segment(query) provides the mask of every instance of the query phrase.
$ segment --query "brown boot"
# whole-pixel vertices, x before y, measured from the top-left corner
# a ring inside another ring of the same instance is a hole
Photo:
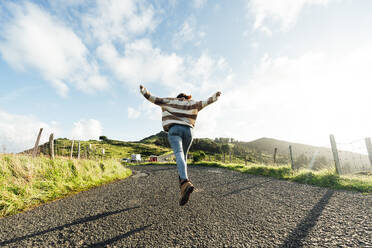
[[[193,192],[194,188],[193,184],[189,181],[191,180],[184,180],[184,181],[180,183],[181,197],[179,202],[180,206],[182,206],[186,204],[188,202],[190,194]]]

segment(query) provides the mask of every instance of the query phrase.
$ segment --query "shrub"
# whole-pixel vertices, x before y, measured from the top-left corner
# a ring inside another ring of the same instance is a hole
[[[198,162],[203,160],[206,156],[205,152],[203,151],[196,151],[198,152],[194,152],[193,155],[193,162]]]

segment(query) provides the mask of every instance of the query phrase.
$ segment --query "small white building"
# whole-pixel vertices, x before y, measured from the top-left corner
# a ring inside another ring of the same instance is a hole
[[[131,157],[131,161],[134,162],[140,162],[141,160],[141,154],[132,154]]]

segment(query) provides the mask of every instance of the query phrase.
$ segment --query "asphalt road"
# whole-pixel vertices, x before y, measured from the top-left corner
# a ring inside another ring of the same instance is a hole
[[[198,190],[191,195],[189,203],[183,207],[178,206],[179,190],[175,166],[137,166],[132,168],[135,172],[134,176],[35,208],[24,213],[0,219],[0,246],[11,247],[372,247],[372,195],[364,195],[359,193],[343,191],[336,191],[269,178],[249,175],[218,168],[188,167],[191,179]]]

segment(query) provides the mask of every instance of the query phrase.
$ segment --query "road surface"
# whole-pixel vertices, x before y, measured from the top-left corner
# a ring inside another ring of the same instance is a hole
[[[337,191],[258,176],[249,175],[224,169],[193,166],[189,166],[189,176],[198,190],[191,195],[189,203],[183,207],[178,206],[179,190],[175,166],[133,166],[134,175],[129,178],[99,187],[53,202],[38,207],[20,214],[0,219],[0,247],[7,247],[315,247],[372,247],[372,195],[365,195],[355,192]]]

